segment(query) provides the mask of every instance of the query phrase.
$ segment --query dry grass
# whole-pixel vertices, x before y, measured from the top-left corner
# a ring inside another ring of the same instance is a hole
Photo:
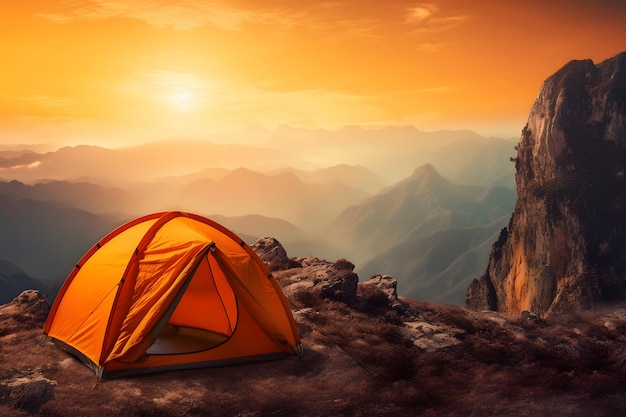
[[[0,415],[24,416],[109,415],[145,416],[386,416],[409,415],[438,416],[545,416],[550,415],[587,416],[613,416],[626,414],[626,311],[620,307],[611,310],[556,316],[544,321],[514,320],[492,313],[476,313],[457,307],[405,301],[401,307],[384,312],[384,303],[375,291],[366,290],[353,305],[301,294],[301,300],[293,301],[305,351],[304,362],[295,358],[243,366],[162,373],[140,377],[102,381],[95,389],[91,388],[95,381],[93,373],[49,344],[40,342],[38,329],[23,330],[0,336]],[[427,351],[414,345],[399,322],[413,319],[451,331],[460,344]]]

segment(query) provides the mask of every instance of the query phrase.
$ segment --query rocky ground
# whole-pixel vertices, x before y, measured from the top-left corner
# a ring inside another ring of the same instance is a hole
[[[0,415],[15,416],[387,416],[409,415],[430,416],[626,416],[626,307],[621,305],[554,316],[544,320],[528,315],[514,318],[491,312],[474,312],[460,308],[397,298],[393,277],[379,276],[360,282],[348,260],[329,262],[315,258],[289,259],[276,241],[268,238],[255,243],[255,250],[267,262],[291,302],[305,351],[304,361],[294,358],[241,366],[169,372],[138,377],[106,380],[97,383],[93,372],[43,339],[41,329],[49,307],[46,297],[36,291],[28,291],[0,308]]]

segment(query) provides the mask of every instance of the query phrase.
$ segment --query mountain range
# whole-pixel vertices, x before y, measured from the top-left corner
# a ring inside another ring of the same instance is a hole
[[[296,257],[310,254],[329,259],[349,257],[364,274],[388,273],[396,275],[407,291],[419,288],[420,295],[450,303],[463,303],[459,293],[434,284],[433,277],[444,271],[419,266],[431,262],[435,252],[424,246],[423,262],[410,262],[402,269],[397,262],[407,254],[405,246],[425,239],[434,245],[447,234],[460,234],[469,239],[481,239],[484,234],[492,236],[501,216],[510,212],[515,197],[511,185],[514,166],[509,160],[514,144],[510,140],[484,137],[468,131],[421,132],[413,128],[394,128],[367,130],[355,127],[332,131],[298,129],[283,127],[273,130],[253,128],[209,141],[171,140],[118,148],[83,145],[42,152],[39,148],[2,147],[0,157],[0,196],[4,200],[0,240],[0,258],[10,262],[47,283],[60,281],[71,265],[95,242],[119,224],[149,212],[172,210],[191,211],[217,220],[251,242],[262,236],[276,237]],[[457,262],[478,262],[488,256],[488,250],[479,244],[464,251],[462,244],[449,251],[450,267]],[[449,279],[463,286],[470,276],[460,272]],[[63,244],[48,245],[54,238]]]
[[[500,230],[507,222],[516,199],[515,191],[505,187],[490,187],[456,184],[442,177],[433,166],[428,164],[418,168],[411,176],[367,199],[360,204],[347,209],[333,222],[339,234],[345,240],[344,249],[357,263],[359,273],[365,277],[384,272],[396,278],[401,285],[403,295],[412,298],[459,304],[463,303],[467,287],[474,277],[482,273],[492,244]]]
[[[14,179],[26,183],[48,180],[81,181],[105,185],[126,185],[138,182],[149,182],[166,177],[178,177],[193,174],[203,170],[220,168],[232,170],[242,167],[259,172],[269,173],[289,167],[309,171],[344,165],[361,166],[381,177],[386,185],[390,185],[410,175],[416,167],[428,163],[434,164],[445,177],[453,181],[472,184],[513,186],[513,172],[507,159],[512,155],[516,139],[488,138],[469,131],[444,131],[426,132],[410,127],[371,129],[352,127],[336,130],[316,130],[282,127],[272,130],[260,128],[248,129],[231,133],[226,136],[212,135],[203,140],[177,139],[164,140],[118,148],[107,148],[91,145],[68,146],[52,151],[38,152],[20,145],[0,150],[0,179],[7,181]]]
[[[210,217],[233,230],[250,243],[265,235],[276,237],[296,256],[312,253],[324,258],[337,259],[345,256],[353,259],[362,275],[384,273],[393,275],[404,285],[405,295],[458,304],[463,302],[462,289],[477,273],[488,255],[490,243],[501,227],[515,200],[514,190],[504,187],[489,187],[455,184],[443,178],[431,164],[416,169],[412,176],[369,196],[365,191],[338,183],[306,184],[290,171],[269,175],[238,168],[217,180],[209,179],[193,181],[178,190],[172,188],[169,193],[179,195],[174,204],[148,206],[148,197],[133,205],[134,199],[150,190],[158,192],[152,185],[144,185],[143,193],[80,182],[50,181],[29,185],[15,181],[0,183],[1,213],[5,232],[0,237],[0,249],[5,259],[19,265],[57,288],[67,269],[92,245],[116,226],[131,219],[141,205],[154,211],[183,208],[201,213],[209,207],[215,212]],[[451,240],[458,244],[446,245],[445,253],[433,249]],[[63,244],[49,245],[54,238]],[[446,279],[437,279],[444,273]]]
[[[0,258],[0,304],[8,303],[10,301],[18,294],[25,290],[36,288],[45,288],[48,286],[40,280],[27,274],[27,273],[17,266],[8,261],[2,260]]]
[[[28,274],[49,283],[64,278],[77,260],[94,244],[120,223],[119,219],[96,215],[83,210],[67,207],[54,202],[45,202],[28,199],[13,198],[0,194],[0,251],[0,259],[12,263]]]

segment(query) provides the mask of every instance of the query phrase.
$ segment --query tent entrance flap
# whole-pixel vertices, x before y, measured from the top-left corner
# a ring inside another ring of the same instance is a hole
[[[223,343],[233,334],[237,319],[237,305],[236,298],[225,277],[218,265],[211,265],[216,262],[209,255],[209,251],[214,245],[212,244],[206,248],[202,257],[194,267],[192,272],[168,310],[154,330],[151,336],[153,343],[145,352],[149,355],[159,355],[193,353],[211,349]]]

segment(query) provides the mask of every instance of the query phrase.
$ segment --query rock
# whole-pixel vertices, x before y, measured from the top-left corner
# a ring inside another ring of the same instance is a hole
[[[523,321],[540,322],[542,321],[541,318],[531,312],[527,310],[523,310],[520,315],[520,319]]]
[[[36,290],[25,290],[18,296],[8,303],[0,306],[0,337],[8,335],[19,329],[27,329],[39,327],[45,322],[50,306],[45,295]]]
[[[478,280],[474,279],[467,290],[466,297],[466,305],[470,308],[477,311],[490,310],[498,311],[496,294],[491,281],[487,279]]]
[[[41,313],[47,314],[50,307],[46,296],[37,290],[25,290],[12,301],[18,306],[20,311],[24,314],[38,315]]]
[[[397,280],[388,275],[379,275],[372,275],[368,280],[360,284],[361,287],[365,287],[369,286],[374,287],[381,291],[387,298],[389,305],[393,307],[399,305],[397,290]]]
[[[357,286],[359,278],[357,274],[353,272],[354,264],[342,258],[335,263],[313,257],[292,259],[302,267],[293,268],[276,272],[275,276],[279,281],[286,296],[298,299],[307,298],[325,298],[350,303],[356,299]]]
[[[590,60],[571,61],[544,82],[532,108],[518,146],[518,155],[515,159],[518,199],[508,227],[493,246],[487,270],[482,277],[471,284],[467,292],[466,301],[468,307],[478,310],[487,308],[516,315],[526,310],[540,317],[553,312],[571,309],[589,308],[602,303],[623,300],[626,281],[626,187],[626,51],[597,65]]]
[[[427,352],[433,352],[462,343],[456,335],[464,333],[462,329],[441,325],[436,325],[422,321],[415,321],[413,322],[405,322],[403,332],[408,339],[411,340],[414,345]]]
[[[268,267],[272,271],[282,270],[300,266],[300,264],[288,257],[284,248],[277,239],[269,237],[265,237],[257,240],[251,247],[254,251]]]
[[[321,282],[321,294],[323,298],[328,298],[343,301],[348,303],[356,298],[357,287],[359,279],[357,274],[353,272],[355,265],[344,259],[340,259],[330,266],[332,267],[326,271],[326,279]]]
[[[49,401],[53,398],[55,389],[57,382],[44,377],[41,372],[37,372],[29,370],[8,380],[0,380],[0,399],[5,398],[13,405],[15,409],[27,412],[31,415],[37,415],[42,405]]]

